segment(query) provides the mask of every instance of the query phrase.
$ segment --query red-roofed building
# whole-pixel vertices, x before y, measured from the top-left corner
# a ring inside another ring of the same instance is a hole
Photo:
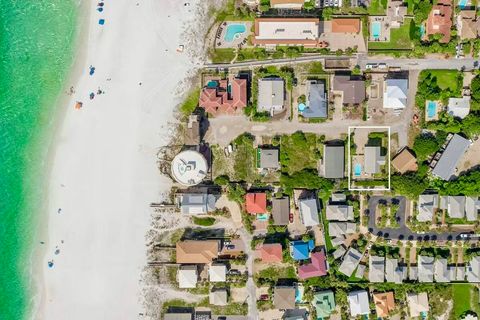
[[[327,274],[327,270],[326,259],[323,249],[321,252],[316,252],[311,254],[311,263],[309,264],[302,265],[298,267],[298,274],[299,278],[303,280],[314,277],[324,276]]]
[[[273,244],[263,244],[259,249],[262,262],[267,263],[271,263],[282,262],[283,259],[282,248],[281,244],[277,243]]]
[[[236,113],[238,110],[242,110],[247,104],[247,80],[243,79],[233,79],[232,81],[224,80],[211,80],[207,86],[202,89],[199,99],[199,107],[204,108],[206,112],[214,115],[223,113],[230,114]]]
[[[247,213],[254,214],[268,213],[267,212],[267,210],[266,193],[247,193],[246,196],[246,209]]]
[[[452,0],[440,0],[437,4],[433,6],[431,11],[428,17],[426,25],[426,35],[427,37],[431,35],[439,34],[443,35],[439,42],[443,43],[447,43],[450,41],[451,35],[450,33],[452,25],[452,13],[453,15]]]
[[[331,30],[332,33],[349,33],[356,34],[360,32],[361,26],[360,19],[354,18],[334,18],[331,22],[332,25]]]

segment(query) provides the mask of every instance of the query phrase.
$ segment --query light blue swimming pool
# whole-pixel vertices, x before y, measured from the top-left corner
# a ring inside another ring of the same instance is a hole
[[[298,110],[299,112],[303,112],[305,110],[306,106],[304,103],[299,103],[298,106]]]
[[[303,301],[304,290],[303,286],[297,286],[295,289],[295,302],[298,303],[302,303]]]
[[[425,25],[422,24],[420,27],[420,38],[423,38],[425,34]]]
[[[257,214],[257,220],[262,221],[268,221],[269,219],[269,214],[264,213],[262,214]]]
[[[377,40],[378,39],[380,39],[381,31],[381,22],[375,21],[371,23],[371,29],[372,37]]]
[[[427,105],[427,115],[429,119],[434,118],[436,116],[437,112],[437,102],[435,101],[429,101]]]
[[[468,0],[459,0],[458,2],[458,6],[461,8],[463,8],[467,6],[468,4]]]
[[[227,42],[231,42],[237,38],[243,33],[246,31],[246,27],[245,24],[228,24],[227,27],[224,39]]]
[[[361,164],[357,163],[356,165],[355,163],[354,170],[354,175],[356,176],[360,176],[362,171],[362,167]]]
[[[213,80],[212,80],[207,83],[207,87],[212,88],[216,88],[218,84],[217,85],[217,81]]]

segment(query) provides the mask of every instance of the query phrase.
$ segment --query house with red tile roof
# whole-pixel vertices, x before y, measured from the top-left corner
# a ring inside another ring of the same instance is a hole
[[[331,20],[331,32],[336,33],[349,33],[356,34],[360,32],[361,25],[360,20],[361,19],[355,18],[335,18]]]
[[[225,79],[221,80],[211,80],[201,91],[199,99],[199,107],[203,108],[208,113],[213,115],[220,114],[233,114],[247,106],[247,79],[234,79],[230,81]]]
[[[299,278],[303,280],[314,277],[325,276],[327,273],[327,266],[325,254],[323,250],[322,251],[313,253],[311,255],[311,263],[302,265],[298,267],[298,274]]]
[[[246,196],[246,209],[247,213],[254,214],[258,214],[267,213],[267,208],[266,193],[247,193]]]
[[[275,244],[264,244],[260,247],[259,251],[262,262],[267,263],[271,263],[282,262],[283,258],[282,249],[282,245],[278,243],[273,243]]]
[[[451,36],[450,32],[452,25],[452,19],[453,9],[451,0],[439,0],[437,4],[433,6],[431,11],[428,17],[426,25],[426,36],[438,34],[442,34],[442,38],[438,42],[445,43],[449,43]]]

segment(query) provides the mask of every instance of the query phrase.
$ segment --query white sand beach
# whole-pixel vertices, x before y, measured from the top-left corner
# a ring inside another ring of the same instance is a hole
[[[202,56],[199,51],[178,53],[175,49],[183,43],[187,52],[204,41],[192,31],[200,22],[197,5],[206,7],[197,0],[117,0],[105,2],[103,13],[96,11],[97,1],[89,1],[88,34],[80,44],[81,72],[73,84],[75,92],[68,103],[59,107],[66,109],[58,127],[51,153],[51,175],[45,186],[48,190],[47,208],[48,224],[45,241],[45,255],[41,262],[42,275],[39,286],[39,301],[34,315],[34,319],[137,319],[144,310],[141,303],[141,273],[146,264],[145,236],[151,220],[150,202],[159,201],[170,186],[169,179],[160,176],[156,163],[157,149],[169,141],[174,108],[181,100],[180,96],[188,87],[186,79],[198,65]],[[81,110],[74,110],[76,101],[84,102]],[[94,75],[89,75],[89,65],[95,67]],[[106,23],[101,27],[98,22],[102,17]],[[46,265],[52,259],[54,264],[52,269]],[[95,93],[94,100],[88,99],[91,92]],[[183,42],[186,36],[191,38],[190,42]],[[96,94],[99,88],[104,94]]]

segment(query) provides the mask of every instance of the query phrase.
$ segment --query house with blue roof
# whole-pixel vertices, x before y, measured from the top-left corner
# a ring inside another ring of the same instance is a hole
[[[313,240],[305,241],[300,240],[296,241],[291,241],[290,244],[290,253],[293,259],[297,261],[302,260],[306,260],[310,258],[310,252],[314,249],[315,245]]]

